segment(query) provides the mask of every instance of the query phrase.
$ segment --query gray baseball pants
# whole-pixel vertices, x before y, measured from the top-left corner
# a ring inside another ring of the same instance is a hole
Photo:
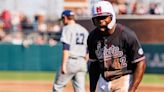
[[[73,88],[74,88],[74,92],[85,92],[85,80],[87,68],[87,63],[84,58],[80,58],[82,57],[78,58],[70,58],[67,63],[67,72],[66,74],[62,74],[60,69],[59,71],[58,71],[56,76],[56,80],[54,82],[53,88],[53,92],[63,92],[63,89],[70,80],[72,80]]]

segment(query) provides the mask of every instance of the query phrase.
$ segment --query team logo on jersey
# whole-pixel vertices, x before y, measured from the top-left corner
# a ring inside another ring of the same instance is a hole
[[[142,48],[139,48],[138,50],[138,54],[140,55],[144,55],[142,54],[144,53]]]
[[[102,60],[106,63],[104,63],[105,65],[103,66],[107,67],[111,67],[115,69],[120,69],[126,67],[127,67],[126,58],[126,56],[124,56],[123,51],[120,50],[119,47],[112,45],[108,46],[106,43],[105,46],[102,47],[101,44],[101,42],[98,42],[97,47],[97,48],[96,52],[95,52],[97,56],[100,61]]]
[[[113,56],[113,58],[117,58],[123,56],[123,52],[121,51],[119,51],[119,47],[115,47],[114,45],[110,45],[112,46],[110,47],[108,49],[106,44],[104,47],[104,53],[103,51],[104,56],[104,60],[108,60],[112,58]]]

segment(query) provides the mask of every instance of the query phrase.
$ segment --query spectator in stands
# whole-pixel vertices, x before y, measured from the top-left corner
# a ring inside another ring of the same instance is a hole
[[[59,24],[57,23],[51,23],[53,24],[49,25],[49,29],[47,31],[51,33],[52,32],[57,33],[55,32],[60,32],[61,30],[61,28]]]
[[[10,32],[8,31],[12,30],[11,17],[11,15],[9,11],[8,10],[4,10],[1,15],[1,20],[3,23],[3,28],[6,32]]]
[[[46,32],[47,30],[47,24],[45,22],[45,14],[42,12],[38,12],[35,16],[34,26],[34,30],[36,30],[40,32]]]
[[[12,15],[11,22],[13,27],[13,31],[20,31],[21,30],[20,23],[20,13],[15,11],[12,13]]]
[[[130,10],[131,15],[132,14],[136,14],[137,10],[137,4],[138,4],[135,0],[134,2],[130,2],[129,4],[130,8],[129,6]]]
[[[33,30],[33,27],[31,22],[29,18],[24,14],[22,14],[20,20],[20,26],[22,31],[28,31],[31,30],[29,31]]]
[[[159,15],[164,14],[164,12],[163,7],[161,3],[156,3],[155,14]]]
[[[127,14],[127,8],[126,1],[124,0],[104,0],[107,1],[111,2],[114,8],[116,14],[118,15]]]
[[[33,29],[34,31],[38,31],[38,15],[35,15],[34,18],[33,25]]]
[[[47,42],[46,41],[42,35],[37,35],[37,36],[34,41],[34,44],[43,45]]]
[[[4,37],[5,39],[6,34],[1,28],[0,31],[0,41],[3,41]]]
[[[3,22],[1,18],[0,19],[0,30],[3,30]]]
[[[22,45],[23,41],[23,33],[19,31],[15,32],[6,33],[6,32],[1,31],[0,34],[1,38],[1,42],[10,43],[14,44],[15,45]]]
[[[48,39],[48,43],[50,46],[54,46],[58,43],[57,42],[55,39],[51,38]]]
[[[127,14],[127,8],[126,1],[124,0],[117,0],[118,10],[119,10],[118,14],[120,15],[125,14]]]
[[[13,33],[11,43],[17,45],[22,45],[23,41],[23,33],[19,31],[17,32],[15,32]]]
[[[141,15],[147,14],[148,12],[148,7],[143,3],[138,3],[137,6],[136,14]]]
[[[151,14],[155,14],[155,10],[157,6],[157,4],[153,2],[151,4],[150,2],[149,9],[149,13]]]

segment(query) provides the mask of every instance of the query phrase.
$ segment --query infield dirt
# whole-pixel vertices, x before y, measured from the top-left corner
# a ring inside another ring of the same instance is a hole
[[[38,81],[40,80],[34,81],[27,81],[21,80],[23,81],[19,80],[0,80],[0,92],[52,92],[53,80],[52,82],[50,81]],[[141,84],[139,87],[137,92],[164,92],[164,85],[154,84]],[[73,92],[73,88],[72,87],[71,82],[69,82],[66,87],[65,87],[63,92]],[[86,92],[89,92],[89,85],[90,84],[86,83]]]

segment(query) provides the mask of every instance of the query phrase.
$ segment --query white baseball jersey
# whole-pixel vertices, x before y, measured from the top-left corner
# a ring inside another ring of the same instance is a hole
[[[83,27],[80,25],[76,23],[75,24],[71,24],[67,25],[64,27],[63,28],[61,39],[61,42],[63,42],[70,45],[70,49],[69,52],[70,56],[75,57],[82,57],[80,56],[84,57],[86,55],[87,51],[87,39],[89,34],[87,30]]]

